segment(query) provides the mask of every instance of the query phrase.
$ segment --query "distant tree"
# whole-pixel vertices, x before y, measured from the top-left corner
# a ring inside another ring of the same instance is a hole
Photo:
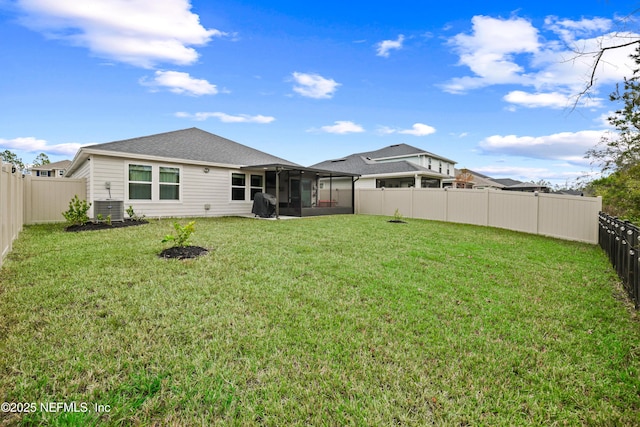
[[[21,158],[20,158],[14,153],[8,150],[4,150],[4,151],[0,153],[0,158],[6,163],[10,163],[22,170],[25,169],[25,165],[22,160]]]
[[[464,168],[460,170],[460,171],[455,177],[455,184],[456,188],[465,188],[473,182],[474,178],[473,174],[468,170],[469,169]]]
[[[32,166],[40,166],[44,165],[49,164],[51,163],[49,158],[47,154],[43,153],[41,153],[37,155],[37,156],[34,160]]]
[[[587,193],[602,196],[603,205],[602,210],[610,215],[634,222],[636,224],[640,224],[640,162],[635,165],[612,173],[607,176],[601,178],[590,182],[585,190]]]
[[[552,184],[548,181],[544,181],[546,180],[542,179],[535,182],[533,181],[530,181],[537,186],[542,187],[546,187],[551,188],[552,186]]]
[[[610,101],[622,103],[622,107],[608,117],[608,122],[617,130],[603,137],[598,146],[588,151],[586,157],[591,159],[592,163],[600,166],[603,177],[594,181],[589,184],[589,189],[603,197],[603,209],[609,214],[636,221],[640,218],[640,188],[638,184],[640,177],[640,46],[632,56],[637,66],[633,71],[632,77],[624,79],[623,90],[618,86],[615,92],[610,95]]]

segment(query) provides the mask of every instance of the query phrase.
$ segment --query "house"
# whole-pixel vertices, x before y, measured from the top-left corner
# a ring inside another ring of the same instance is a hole
[[[122,210],[131,206],[137,214],[153,217],[171,217],[251,215],[254,194],[265,192],[277,197],[276,215],[306,216],[354,212],[353,193],[353,181],[358,175],[303,167],[299,165],[197,128],[176,131],[82,147],[78,152],[67,170],[66,176],[70,178],[86,178],[87,201],[93,204],[89,216],[112,214],[112,220],[123,218]],[[320,200],[338,200],[337,194],[317,191],[319,179],[331,181],[334,177],[352,182],[351,197],[324,205]]]
[[[455,170],[455,180],[450,186],[457,188],[489,189],[503,189],[508,185],[503,182],[507,180],[498,180],[469,169],[464,168]],[[519,181],[510,180],[515,183],[519,183]]]
[[[429,188],[441,188],[446,181],[453,181],[455,177],[455,161],[406,144],[396,144],[374,151],[352,154],[343,158],[328,160],[314,165],[311,167],[345,173],[354,173],[361,176],[356,182],[356,188],[397,188],[406,187]]]
[[[34,166],[29,169],[33,176],[42,177],[60,178],[64,177],[67,170],[72,162],[69,160],[64,160],[56,162],[45,164],[44,165]]]

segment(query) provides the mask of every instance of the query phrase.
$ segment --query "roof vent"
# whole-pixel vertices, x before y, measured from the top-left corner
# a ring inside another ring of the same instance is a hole
[[[395,144],[393,145],[389,146],[391,147],[397,147],[401,145],[399,144]]]
[[[343,158],[339,159],[331,160],[332,163],[341,162],[348,160],[346,158]]]

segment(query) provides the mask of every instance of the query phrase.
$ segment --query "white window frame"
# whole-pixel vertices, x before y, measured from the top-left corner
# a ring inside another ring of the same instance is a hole
[[[158,201],[163,202],[177,202],[181,201],[182,197],[182,169],[178,166],[158,165]],[[160,168],[173,169],[177,169],[178,173],[178,183],[162,182],[160,180]],[[160,189],[163,185],[166,186],[172,186],[177,187],[178,191],[178,199],[161,199],[161,193]]]
[[[250,200],[248,200],[247,193],[250,186],[248,185],[247,178],[248,173],[240,171],[230,171],[230,176],[229,174],[230,182],[229,180],[230,186],[230,191],[229,196],[230,202],[235,203],[245,203]],[[239,188],[243,188],[244,197],[241,201],[233,198],[234,189],[238,189]],[[244,176],[244,186],[234,185],[233,180],[235,174]]]
[[[264,192],[265,184],[265,178],[264,174],[254,173],[250,173],[249,176],[249,197],[250,201],[254,201],[253,200],[252,196],[253,190],[261,190],[258,192]],[[252,180],[253,176],[260,177],[261,182],[261,186],[253,186],[252,184]]]
[[[144,161],[129,161],[125,163],[125,194],[127,202],[136,203],[181,203],[182,201],[184,188],[183,185],[183,168],[181,165],[169,164],[162,164]],[[129,185],[131,182],[145,184],[150,183],[147,181],[129,181],[129,165],[151,166],[151,199],[131,199],[129,192]],[[167,168],[178,169],[178,183],[160,183],[160,167]],[[178,199],[160,199],[160,185],[176,185],[178,188]]]

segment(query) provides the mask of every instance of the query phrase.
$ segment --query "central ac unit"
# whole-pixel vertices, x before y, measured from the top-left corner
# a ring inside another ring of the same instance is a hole
[[[110,217],[112,221],[124,221],[124,202],[121,200],[95,200],[94,203],[94,214],[96,218],[100,215],[104,218]]]

